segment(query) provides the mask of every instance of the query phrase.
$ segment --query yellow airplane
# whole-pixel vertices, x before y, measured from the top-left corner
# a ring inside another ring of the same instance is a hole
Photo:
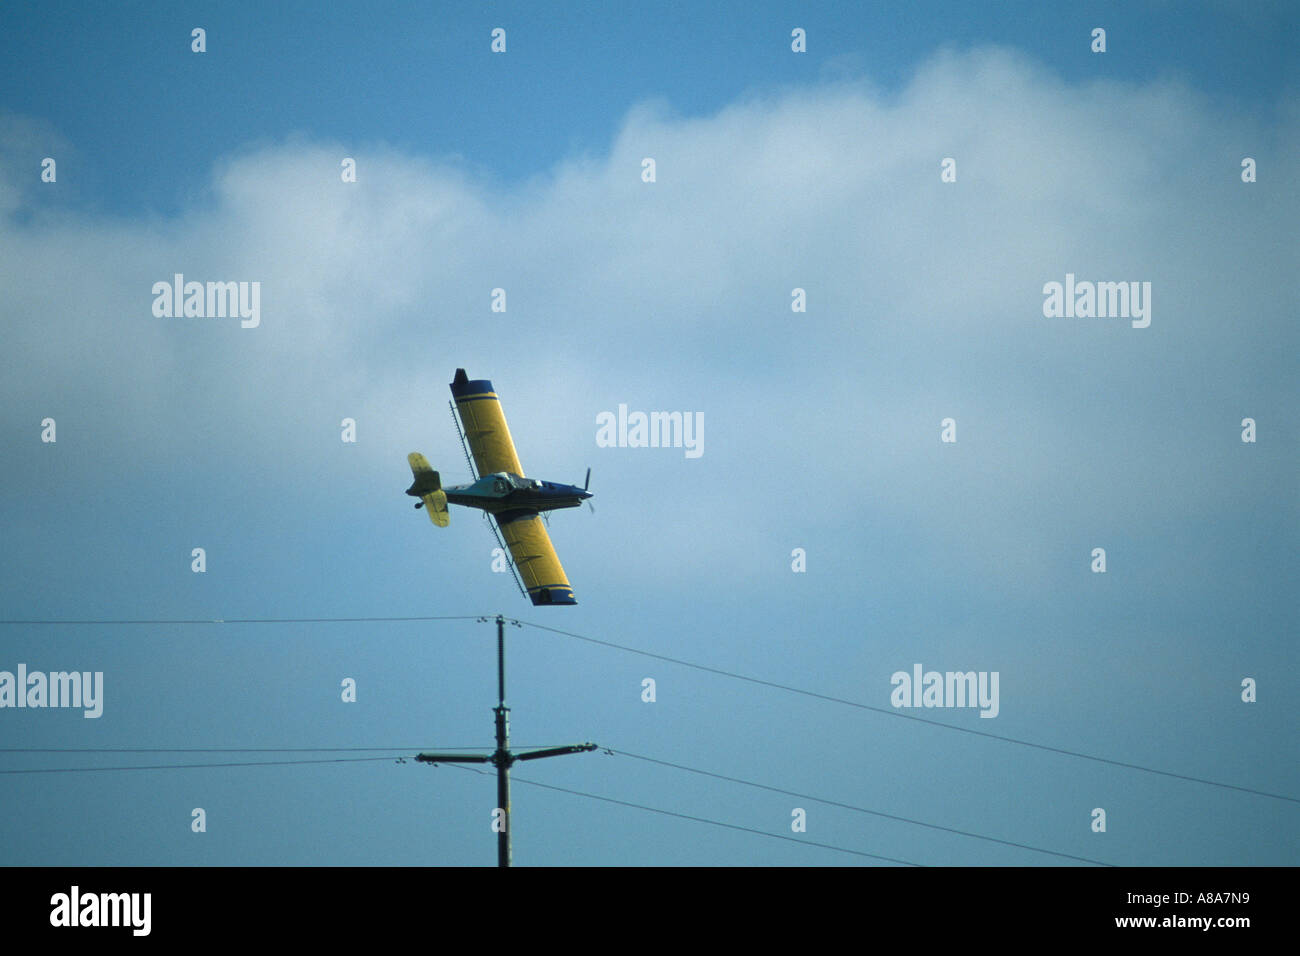
[[[437,527],[449,526],[448,503],[480,509],[495,520],[516,567],[522,574],[527,593],[533,604],[576,604],[572,589],[539,515],[547,511],[578,506],[589,497],[590,468],[583,487],[524,477],[498,397],[489,380],[469,380],[464,369],[458,369],[450,387],[478,477],[471,484],[443,487],[439,476],[421,453],[414,452],[407,456],[415,480],[405,493],[421,499],[414,507],[425,509]]]

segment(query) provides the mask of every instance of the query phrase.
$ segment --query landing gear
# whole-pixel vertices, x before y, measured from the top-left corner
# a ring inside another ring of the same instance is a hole
[[[423,507],[424,503],[422,500],[415,503],[414,508],[418,510]]]

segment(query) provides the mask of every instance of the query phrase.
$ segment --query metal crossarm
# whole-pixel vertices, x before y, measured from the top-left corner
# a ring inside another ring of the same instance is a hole
[[[585,744],[565,746],[532,751],[515,754],[513,759],[523,761],[547,757],[578,753],[587,752],[597,749],[597,745],[593,743],[585,743]]]
[[[415,761],[435,764],[440,763],[486,763],[492,760],[490,755],[421,753],[415,756]]]

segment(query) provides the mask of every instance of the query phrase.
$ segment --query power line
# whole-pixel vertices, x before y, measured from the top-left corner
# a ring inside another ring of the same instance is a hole
[[[751,787],[910,824],[1101,866],[1113,866],[1105,862],[887,813],[826,798],[781,788],[612,748],[601,748],[610,753]],[[333,753],[390,751],[397,756],[370,758],[375,761],[409,756],[415,751],[426,749],[445,751],[475,751],[483,749],[477,746],[427,748],[346,747],[330,748],[0,748],[0,753],[142,753],[162,754],[221,753]],[[148,767],[58,768],[49,771],[33,770],[2,771],[9,773],[40,772],[70,772],[124,769],[153,769],[272,765],[291,765],[300,761],[260,761],[243,763],[158,765]],[[524,749],[544,749],[545,745],[527,745]]]
[[[470,751],[481,750],[482,745],[431,748],[415,747],[394,748],[390,747],[278,748],[0,748],[0,753],[314,753],[391,751],[406,755],[424,749],[435,749],[441,751]],[[530,749],[541,749],[549,745],[526,745]]]
[[[751,787],[905,823],[919,826],[1073,860],[1107,867],[1115,865],[1100,861],[945,826],[930,823],[807,794],[801,793],[645,756],[608,748],[603,748],[610,753]]]
[[[169,764],[163,765],[30,769],[18,769],[0,770],[0,774],[36,774],[158,770],[267,766],[283,766],[311,764],[345,763],[405,760],[404,756],[387,756],[381,757],[347,758],[217,763],[199,764]]]
[[[912,862],[837,846],[790,837],[692,815],[684,814],[515,777],[518,782],[632,808],[787,841],[910,866],[921,866]],[[88,772],[133,771],[192,769],[346,763],[404,760],[404,757],[387,757],[342,758],[283,761],[268,761],[100,767],[0,770],[0,774],[77,773]],[[246,752],[236,751],[198,750],[106,750],[98,752]],[[488,773],[458,764],[450,765],[478,773]],[[97,752],[83,750],[67,752]],[[449,749],[471,749],[467,748],[444,748]]]
[[[522,621],[523,625],[627,652],[758,685],[777,689],[809,697],[963,733],[997,740],[1109,765],[1300,804],[1300,798],[1158,769],[973,729],[837,697],[675,658],[543,625]]]
[[[807,846],[812,846],[879,860],[910,866],[923,866],[913,862],[851,849],[834,845],[805,840],[729,823],[629,802],[515,777],[517,782],[552,790],[664,815],[712,825]]]
[[[535,623],[510,619],[514,623],[737,680],[949,730],[1118,767],[1229,790],[1300,804],[1300,798],[1159,769],[974,729],[858,702],[733,672]],[[462,615],[458,616],[417,616],[395,617],[233,619],[151,620],[147,619],[123,620],[94,619],[82,620],[2,620],[0,625],[169,625],[327,623],[380,623],[485,620],[486,615]]]
[[[804,846],[810,846],[915,867],[925,866],[915,862],[869,853],[835,845],[800,839],[743,826],[630,802],[571,789],[514,777],[515,782],[654,813],[725,828],[751,834],[795,843]],[[490,772],[459,765],[451,765],[484,775]]]
[[[97,619],[75,620],[0,620],[0,625],[193,625],[218,624],[291,624],[314,623],[380,623],[478,620],[483,619],[484,615],[463,615],[459,616],[361,617],[276,618],[256,619]]]

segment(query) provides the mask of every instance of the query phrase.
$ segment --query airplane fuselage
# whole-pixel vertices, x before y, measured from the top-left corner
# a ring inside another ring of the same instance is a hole
[[[521,510],[540,512],[576,507],[593,495],[577,486],[524,477],[504,472],[499,472],[483,476],[471,484],[442,487],[448,502],[482,510],[492,514]],[[406,493],[418,497],[420,492],[414,486]]]

